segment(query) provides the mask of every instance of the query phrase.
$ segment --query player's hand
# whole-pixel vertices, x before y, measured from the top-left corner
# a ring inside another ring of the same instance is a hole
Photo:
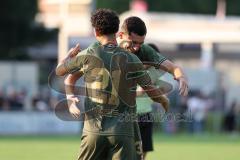
[[[137,86],[136,93],[137,96],[142,96],[145,92],[143,88],[139,86]]]
[[[67,95],[68,106],[70,114],[76,119],[78,119],[80,116],[80,111],[78,107],[77,108],[77,104],[81,101],[79,101],[78,97],[77,97],[73,95],[71,96],[72,95]]]
[[[179,82],[179,89],[180,95],[185,96],[189,95],[188,94],[188,83],[187,79],[183,76],[175,79]]]
[[[161,103],[165,111],[167,112],[169,108],[170,103],[169,102],[169,98],[168,100],[167,96],[163,95],[160,97],[161,101],[160,103]]]
[[[80,46],[79,44],[76,44],[76,46],[70,49],[68,53],[68,58],[73,58],[74,57],[81,51]]]
[[[69,59],[73,58],[74,57],[81,51],[80,46],[79,44],[76,44],[76,46],[72,48],[68,51],[67,55],[61,62],[63,63]]]
[[[153,66],[145,64],[146,65],[143,65],[145,70],[149,69],[149,68],[153,67]]]

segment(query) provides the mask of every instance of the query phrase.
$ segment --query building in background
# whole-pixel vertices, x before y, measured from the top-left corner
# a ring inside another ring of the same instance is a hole
[[[58,43],[58,52],[59,58],[63,56],[67,53],[68,49],[69,37],[75,36],[79,36],[83,37],[90,36],[92,33],[91,25],[89,20],[90,18],[91,13],[94,7],[94,4],[92,0],[39,0],[39,10],[40,10],[39,14],[36,19],[38,21],[43,23],[46,27],[51,28],[59,28]]]
[[[88,36],[92,33],[90,21],[89,22],[91,12],[93,7],[92,0],[39,0],[39,13],[37,16],[37,21],[41,22],[48,28],[59,28],[64,26],[64,30],[70,35]]]

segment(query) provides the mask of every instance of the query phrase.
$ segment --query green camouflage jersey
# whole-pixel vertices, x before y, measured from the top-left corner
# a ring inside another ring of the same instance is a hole
[[[135,117],[130,116],[132,113],[136,113],[136,93],[135,91],[137,83],[141,86],[152,84],[150,78],[143,68],[143,65],[136,55],[129,53],[114,45],[107,45],[103,46],[97,42],[91,45],[85,50],[81,52],[74,58],[69,60],[64,63],[65,68],[71,73],[77,71],[83,72],[86,86],[86,90],[85,111],[86,111],[84,125],[83,134],[119,135],[133,136],[133,125],[132,121]]]
[[[149,45],[145,44],[143,44],[140,49],[139,52],[135,53],[140,60],[144,63],[153,65],[155,68],[159,68],[160,64],[166,60],[166,58],[151,47]]]

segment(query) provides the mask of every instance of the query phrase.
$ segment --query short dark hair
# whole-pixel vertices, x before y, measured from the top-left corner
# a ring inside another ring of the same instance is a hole
[[[117,13],[109,9],[98,9],[92,14],[91,19],[91,23],[94,28],[102,35],[107,35],[114,34],[118,32],[119,26],[120,21]]]
[[[121,28],[121,32],[122,31],[129,34],[129,36],[132,32],[140,36],[143,36],[147,34],[147,29],[145,24],[143,20],[138,17],[132,16],[124,20],[123,24]]]

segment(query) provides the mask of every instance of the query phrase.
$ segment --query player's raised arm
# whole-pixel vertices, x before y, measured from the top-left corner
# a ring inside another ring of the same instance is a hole
[[[63,76],[67,73],[67,69],[65,68],[63,64],[58,64],[58,66],[57,66],[55,71],[57,76]]]
[[[188,83],[186,75],[185,75],[183,70],[177,65],[171,61],[167,59],[158,52],[157,48],[154,49],[152,44],[151,43],[151,47],[149,43],[149,45],[142,45],[143,53],[147,54],[147,56],[149,63],[153,65],[157,68],[159,68],[171,74],[174,78],[179,84],[179,91],[180,95],[185,96],[187,96],[188,92]]]
[[[187,96],[188,92],[188,83],[187,78],[182,69],[178,66],[169,60],[165,60],[165,61],[161,63],[160,68],[170,73],[175,77],[173,78],[179,82],[179,89],[180,95]]]
[[[86,55],[87,50],[85,50],[81,52],[75,57],[65,59],[61,62],[60,62],[56,68],[56,75],[61,76],[79,71],[83,68],[83,66],[87,61],[87,60],[91,59],[91,55]]]
[[[61,76],[63,76],[69,72],[67,67],[66,66],[67,63],[69,63],[68,61],[71,59],[75,58],[76,56],[80,51],[80,46],[78,43],[75,47],[70,49],[66,57],[59,61],[59,63],[56,68],[56,70],[55,68],[56,75]]]
[[[65,86],[66,96],[68,104],[69,111],[72,115],[75,118],[79,118],[80,114],[80,111],[77,106],[77,103],[79,103],[79,99],[78,98],[75,94],[75,87],[76,81],[84,74],[81,72],[76,72],[71,74],[70,74],[66,77],[64,82]],[[68,60],[66,59],[72,59],[76,57],[80,50],[80,47],[78,43],[74,48],[72,48],[69,50],[67,58],[64,60],[63,60],[61,65]],[[65,73],[65,71],[61,71],[61,69],[60,67],[60,72],[63,73]],[[61,68],[64,69],[65,69],[65,67]]]

